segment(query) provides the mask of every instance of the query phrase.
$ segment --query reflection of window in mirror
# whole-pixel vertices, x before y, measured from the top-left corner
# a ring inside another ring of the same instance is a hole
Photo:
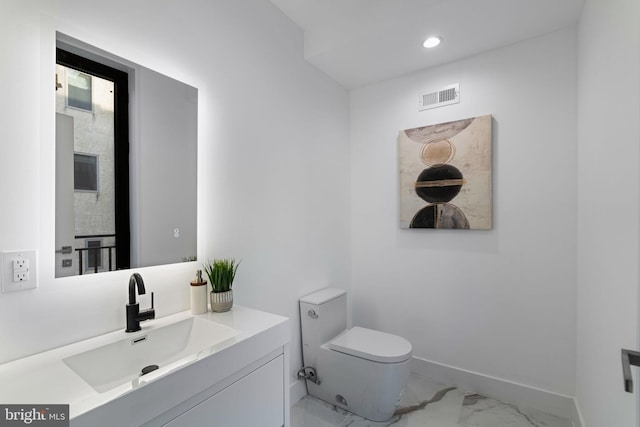
[[[90,75],[65,67],[67,83],[67,106],[89,111],[92,111],[93,107],[92,96],[92,79]]]
[[[102,239],[87,239],[85,242],[85,247],[88,248],[85,255],[86,267],[85,273],[98,270],[99,272],[102,268],[102,253],[100,249],[102,246]]]
[[[74,153],[74,189],[77,191],[98,191],[99,186],[98,183],[98,155]]]
[[[106,271],[102,263],[102,257],[109,257],[108,270],[130,268],[129,191],[128,74],[74,53],[57,48],[56,71],[56,105],[57,121],[66,121],[68,130],[56,133],[56,168],[73,169],[73,174],[60,174],[61,179],[56,178],[56,194],[71,194],[68,198],[55,201],[66,206],[56,211],[56,246],[72,246],[76,261],[63,275],[73,275]],[[107,247],[103,246],[103,238],[108,238]]]

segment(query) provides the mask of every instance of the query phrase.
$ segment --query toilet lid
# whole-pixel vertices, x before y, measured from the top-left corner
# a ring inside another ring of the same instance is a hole
[[[339,335],[328,343],[328,347],[333,350],[363,358],[368,360],[385,363],[393,363],[405,361],[411,356],[412,348],[411,343],[402,337],[383,332],[360,327],[354,327]]]

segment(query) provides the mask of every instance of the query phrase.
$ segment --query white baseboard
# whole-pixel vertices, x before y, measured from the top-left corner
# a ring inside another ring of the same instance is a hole
[[[411,371],[417,374],[445,384],[453,386],[502,401],[515,404],[519,406],[537,409],[560,417],[572,419],[576,427],[581,427],[579,412],[573,397],[552,392],[498,378],[492,377],[415,357],[412,358]],[[574,422],[577,417],[578,423]]]
[[[296,380],[290,384],[290,406],[293,407],[296,403],[307,395],[306,384],[300,380]]]

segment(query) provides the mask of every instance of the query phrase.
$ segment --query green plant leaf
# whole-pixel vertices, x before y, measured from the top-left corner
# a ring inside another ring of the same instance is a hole
[[[234,258],[216,259],[212,261],[208,261],[202,265],[209,279],[213,293],[227,292],[232,289],[234,279],[240,262],[236,263]]]

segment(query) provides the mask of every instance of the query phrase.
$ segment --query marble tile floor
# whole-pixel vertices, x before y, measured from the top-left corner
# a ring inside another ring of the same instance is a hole
[[[386,422],[372,422],[308,395],[293,406],[291,416],[291,427],[385,427],[389,426],[402,427],[571,427],[572,421],[536,410],[521,408],[476,394],[435,382],[412,373],[404,396],[394,417]]]

